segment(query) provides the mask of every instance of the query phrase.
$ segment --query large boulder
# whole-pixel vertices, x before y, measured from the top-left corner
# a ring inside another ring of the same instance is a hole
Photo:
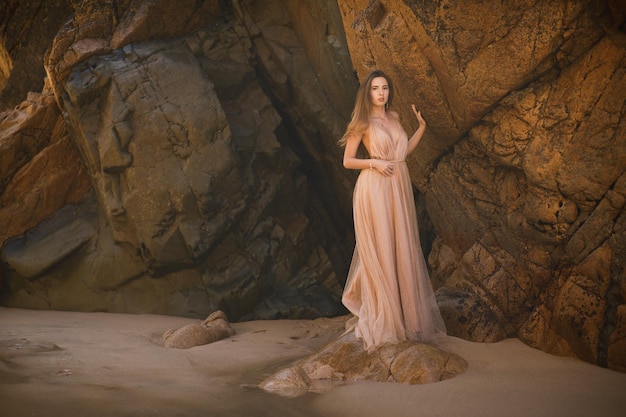
[[[73,18],[62,28],[49,49],[45,62],[53,97],[63,111],[65,124],[84,168],[74,170],[87,174],[93,188],[68,210],[60,210],[49,221],[20,226],[22,235],[4,241],[3,256],[8,292],[3,299],[5,306],[154,313],[200,316],[221,308],[233,319],[318,317],[342,313],[340,275],[349,262],[349,241],[338,238],[343,222],[334,223],[330,213],[346,215],[349,199],[338,205],[327,190],[340,189],[350,181],[336,161],[339,150],[333,143],[331,152],[319,152],[320,135],[338,135],[345,122],[324,90],[305,49],[291,26],[291,16],[317,21],[303,15],[303,3],[255,3],[233,8],[212,1],[190,2],[187,8],[167,1],[118,3],[88,2],[77,3]],[[329,34],[324,47],[315,49],[316,59],[349,61],[344,44]],[[303,173],[324,168],[341,181],[330,181],[326,175],[309,180]],[[322,13],[317,19],[338,11],[310,3]],[[329,83],[343,72],[323,71]],[[153,25],[154,19],[167,19],[168,25]],[[322,30],[312,33],[317,40]],[[319,156],[310,157],[316,147]]]

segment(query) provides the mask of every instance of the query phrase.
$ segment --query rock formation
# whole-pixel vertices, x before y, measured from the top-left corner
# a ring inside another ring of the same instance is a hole
[[[456,4],[349,0],[339,2],[350,51],[359,77],[376,67],[386,70],[400,88],[396,102],[408,126],[416,124],[410,117],[409,103],[416,101],[431,128],[409,163],[415,184],[426,197],[428,211],[437,234],[429,260],[441,307],[450,333],[478,341],[492,341],[515,335],[531,345],[553,353],[577,356],[586,360],[623,370],[626,335],[624,331],[626,287],[625,272],[626,132],[626,66],[623,3],[584,1],[482,3],[460,2]]]
[[[46,89],[42,94],[30,93],[27,100],[13,110],[0,114],[0,241],[5,242],[8,238],[21,235],[42,222],[66,204],[77,203],[90,188],[90,181],[69,136],[65,123],[50,91]]]
[[[317,20],[331,13],[327,5],[294,2],[284,9],[282,2],[222,5],[214,1],[188,1],[181,4],[162,1],[126,1],[118,2],[76,2],[73,18],[62,27],[46,53],[45,66],[49,79],[44,93],[4,115],[3,126],[3,171],[2,253],[7,291],[2,302],[6,305],[40,308],[142,312],[199,316],[221,308],[233,319],[329,316],[344,312],[338,299],[342,290],[335,271],[348,268],[349,244],[337,237],[342,228],[333,223],[336,214],[349,212],[349,197],[340,204],[330,196],[350,180],[336,163],[340,150],[334,143],[321,144],[321,137],[338,137],[345,120],[338,113],[349,111],[345,95],[326,94],[321,82],[336,84],[349,73],[352,87],[356,86],[353,73],[321,68],[325,61],[350,63],[344,43],[336,39],[342,32],[312,21],[308,10],[318,10]],[[31,172],[41,154],[51,151],[50,131],[73,142],[63,157],[46,165],[58,180],[35,194],[57,198],[29,198],[31,185],[39,178],[29,174],[24,181],[18,172]],[[310,27],[320,27],[312,36],[324,38],[324,45],[300,42],[290,23],[294,18]],[[327,176],[304,174],[332,166],[336,181]],[[42,125],[35,143],[27,135],[29,127]],[[306,49],[311,49],[315,64],[307,57]],[[155,25],[153,21],[165,19],[167,24]],[[335,5],[334,20],[341,25]]]
[[[227,338],[235,334],[235,331],[230,324],[225,314],[220,309],[210,314],[205,320],[200,323],[194,323],[188,324],[177,329],[171,329],[165,332],[162,336],[162,342],[164,347],[171,348],[186,349],[211,343]]]
[[[301,360],[289,367],[279,370],[260,383],[259,387],[267,391],[287,396],[296,396],[308,391],[318,391],[333,385],[357,381],[392,382],[408,384],[426,384],[450,379],[465,372],[468,365],[466,361],[456,354],[444,351],[430,344],[407,341],[401,343],[383,345],[370,352],[364,350],[362,341],[355,339],[354,332],[350,332],[324,346],[312,355]]]
[[[409,105],[416,102],[429,123],[426,136],[408,162],[417,193],[421,232],[439,302],[450,333],[474,341],[495,341],[514,336],[537,348],[626,371],[626,117],[626,44],[624,3],[618,0],[479,2],[423,2],[394,0],[182,1],[60,1],[46,30],[56,33],[65,9],[72,17],[47,44],[34,35],[41,9],[7,1],[0,27],[13,37],[0,38],[2,109],[16,105],[15,96],[29,84],[27,101],[0,115],[0,224],[2,304],[21,307],[161,313],[205,317],[208,312],[223,309],[231,319],[305,317],[342,314],[339,298],[352,250],[351,189],[355,176],[341,167],[341,149],[335,146],[349,116],[358,79],[377,66],[389,74],[398,88],[394,105],[408,132],[417,127]],[[26,64],[19,57],[35,57],[35,45],[47,45],[45,87],[16,80]]]
[[[43,90],[45,71],[42,63],[45,52],[61,26],[72,14],[72,8],[67,0],[4,0],[0,6],[0,112],[11,109],[23,101],[29,92],[38,92]]]

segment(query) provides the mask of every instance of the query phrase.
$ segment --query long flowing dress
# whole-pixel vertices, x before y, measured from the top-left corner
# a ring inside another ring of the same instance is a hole
[[[406,133],[400,126],[396,137],[391,137],[384,131],[370,124],[369,131],[369,151],[371,158],[396,161],[394,174],[387,177],[372,169],[365,169],[361,171],[355,185],[353,199],[353,212],[356,244],[342,299],[343,303],[355,317],[348,323],[348,332],[353,327],[356,337],[363,340],[365,348],[369,351],[385,343],[395,343],[406,340],[430,341],[446,332],[433,290],[419,240],[419,236],[413,191],[406,160],[408,141]]]

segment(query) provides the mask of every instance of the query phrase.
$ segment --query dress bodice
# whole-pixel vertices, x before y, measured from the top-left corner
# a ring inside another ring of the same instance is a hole
[[[385,131],[377,127],[375,123],[370,123],[369,129],[370,143],[370,155],[372,158],[381,159],[392,161],[404,161],[406,157],[408,142],[407,134],[401,126],[396,126],[399,128],[394,131],[395,135],[391,136]],[[394,118],[392,123],[399,124]]]

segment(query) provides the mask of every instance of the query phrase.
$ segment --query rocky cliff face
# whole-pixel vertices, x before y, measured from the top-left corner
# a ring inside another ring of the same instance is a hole
[[[626,58],[623,9],[616,2],[574,1],[541,2],[523,1],[502,3],[377,1],[348,0],[339,3],[356,72],[361,76],[377,66],[385,69],[401,88],[398,95],[399,111],[411,125],[409,103],[418,103],[431,127],[410,163],[415,183],[426,197],[429,214],[438,235],[429,259],[441,306],[450,332],[475,341],[496,340],[515,335],[534,347],[564,355],[574,355],[595,363],[625,369],[626,336],[624,329],[626,307],[625,252],[626,140]]]
[[[393,0],[185,1],[118,1],[65,3],[72,16],[46,48],[46,87],[0,117],[0,230],[5,305],[40,308],[142,312],[204,316],[220,307],[232,319],[317,316],[342,313],[339,297],[352,249],[350,210],[353,175],[340,168],[341,150],[335,144],[349,116],[357,80],[375,67],[385,70],[398,86],[395,104],[408,131],[417,128],[409,106],[415,102],[428,120],[428,133],[408,162],[428,214],[420,222],[438,297],[450,333],[474,341],[495,341],[513,335],[538,348],[626,371],[626,185],[625,68],[624,5],[618,1],[518,1],[494,4],[482,2],[422,2]],[[10,2],[12,14],[4,13],[3,27],[17,27],[14,16],[37,15]],[[6,94],[15,66],[3,65]],[[0,53],[17,50],[4,38]]]
[[[350,197],[334,198],[351,181],[336,163],[341,149],[323,138],[340,136],[350,104],[350,88],[356,87],[341,29],[320,22],[334,19],[340,25],[336,8],[313,2],[270,2],[221,4],[211,1],[167,2],[77,2],[72,19],[55,36],[44,61],[49,81],[44,91],[3,116],[2,211],[0,233],[7,291],[2,302],[6,305],[43,308],[143,312],[202,316],[220,307],[234,320],[249,318],[312,317],[341,314],[341,283],[336,272],[345,270],[349,261],[349,224],[335,223],[336,217],[347,218]],[[308,32],[308,44],[299,40],[294,19]],[[328,95],[325,85],[349,85]]]

